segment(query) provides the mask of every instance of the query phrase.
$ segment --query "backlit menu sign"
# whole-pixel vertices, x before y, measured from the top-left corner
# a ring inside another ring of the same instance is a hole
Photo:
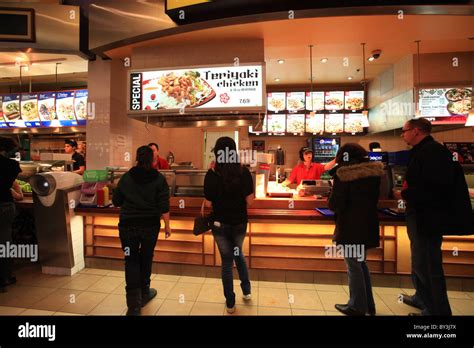
[[[264,78],[262,65],[240,65],[236,66],[193,68],[170,70],[160,70],[136,72],[131,72],[129,86],[129,112],[134,113],[150,112],[155,113],[184,113],[195,109],[212,111],[231,110],[258,110],[263,111],[265,105],[264,98]]]
[[[324,131],[324,114],[307,114],[306,117],[306,132],[315,134],[318,133],[323,133]]]
[[[74,105],[75,115],[78,122],[78,125],[85,125],[86,123],[88,108],[87,97],[88,99],[88,90],[77,90],[75,92]]]
[[[75,117],[74,108],[74,91],[66,91],[64,92],[56,92],[56,111],[59,122],[61,126],[76,126],[78,125],[77,121]]]
[[[6,122],[5,121],[3,117],[3,96],[0,95],[0,129],[8,127]]]
[[[331,111],[338,110],[342,110],[344,107],[344,92],[342,91],[332,91],[330,92],[325,92],[325,110]]]
[[[472,89],[468,87],[464,88],[449,88],[427,89],[420,89],[419,94],[419,109],[421,117],[444,117],[463,116],[467,116],[471,107]]]
[[[20,113],[20,94],[11,94],[7,95],[3,95],[2,110],[3,108],[3,116],[5,121],[9,127],[15,127],[17,122],[21,122]]]
[[[31,128],[34,127],[41,127],[41,124],[38,113],[38,94],[21,94],[20,100],[21,112],[21,118],[25,127]]]
[[[287,109],[289,112],[293,112],[304,111],[305,109],[305,92],[288,92],[287,95],[286,101]]]
[[[267,127],[268,133],[277,134],[284,134],[286,126],[285,125],[285,121],[286,117],[285,114],[268,114],[267,117]]]
[[[276,112],[280,112],[285,110],[286,108],[286,93],[284,92],[277,92],[275,93],[268,93],[267,96],[267,107],[268,111]]]
[[[362,110],[364,107],[364,91],[346,91],[345,94],[345,109],[354,111],[358,110]]]
[[[341,133],[343,132],[344,122],[344,114],[326,114],[325,117],[325,131],[328,133]]]
[[[363,115],[359,113],[354,113],[356,114],[345,114],[344,117],[344,131],[348,133],[359,133],[363,132],[362,119],[363,121]]]
[[[324,99],[325,93],[323,92],[306,92],[306,109],[310,111],[319,111],[324,110]],[[312,97],[311,99],[311,95],[312,93]]]
[[[45,93],[39,93],[38,98],[38,109],[40,118],[43,126],[50,127],[59,127],[60,125],[59,120],[58,120],[55,107],[56,103],[56,92],[49,92]]]
[[[305,115],[303,114],[289,114],[287,115],[286,126],[286,130],[289,134],[290,133],[296,134],[305,132]]]

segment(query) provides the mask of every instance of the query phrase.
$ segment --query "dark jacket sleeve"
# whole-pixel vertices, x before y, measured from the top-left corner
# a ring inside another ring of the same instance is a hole
[[[212,171],[213,170],[209,170],[206,174],[204,181],[204,192],[206,200],[211,201],[215,201],[217,198],[218,193],[217,182],[215,175]]]
[[[160,184],[158,185],[157,194],[157,198],[158,204],[161,214],[164,214],[169,212],[170,206],[170,196],[169,187],[167,182],[165,178],[160,173]]]
[[[113,190],[112,201],[114,206],[119,207],[123,205],[125,198],[121,190],[122,181],[123,181],[126,174],[123,174],[125,175],[121,177],[119,181],[116,188]]]
[[[330,209],[336,213],[339,212],[343,211],[346,205],[346,184],[340,181],[336,174],[334,178],[334,182],[330,197],[329,198],[328,205]]]

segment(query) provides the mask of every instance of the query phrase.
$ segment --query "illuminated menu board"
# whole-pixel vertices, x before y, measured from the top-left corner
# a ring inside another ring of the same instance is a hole
[[[286,101],[287,109],[289,112],[293,112],[304,111],[305,109],[305,92],[288,92],[286,95]]]
[[[75,92],[74,105],[75,115],[79,125],[85,125],[87,117],[87,108],[88,104],[87,102],[88,94],[88,90],[77,90]]]
[[[422,117],[442,117],[463,116],[467,116],[471,107],[472,90],[469,88],[439,88],[437,89],[421,89],[419,92],[419,110]]]
[[[286,115],[284,114],[268,114],[267,125],[268,133],[284,134],[285,130],[285,123]]]
[[[304,133],[305,129],[305,115],[303,114],[288,114],[287,116],[286,125],[286,129],[287,133],[291,133],[295,134],[300,133]]]
[[[41,127],[40,119],[38,113],[38,94],[21,94],[20,100],[21,112],[21,118],[23,122],[25,127],[32,128],[37,127]]]
[[[325,131],[328,133],[341,133],[343,132],[344,120],[344,114],[340,114],[334,113],[336,114],[326,114],[325,117]]]
[[[3,117],[3,96],[0,95],[0,129],[2,128],[6,128],[8,127],[6,122],[5,121]]]
[[[286,106],[286,93],[284,92],[278,92],[276,93],[268,93],[267,96],[267,107],[268,111],[278,112],[283,111],[285,110]]]
[[[307,114],[306,117],[306,132],[309,133],[315,133],[313,134],[319,133],[323,133],[324,131],[324,115],[322,114],[316,114],[310,115],[312,114]]]
[[[319,111],[324,110],[324,92],[306,92],[306,110],[313,111]],[[311,93],[312,95],[312,100],[311,97]]]
[[[10,94],[8,95],[3,95],[3,101],[2,105],[3,115],[5,121],[9,127],[16,127],[18,122],[20,123],[18,126],[21,126],[22,122],[20,116],[20,94]],[[24,127],[24,123],[22,126]]]
[[[363,132],[362,119],[363,121],[363,115],[359,113],[355,113],[353,114],[345,114],[344,117],[344,131],[348,133],[359,133]]]
[[[358,110],[362,110],[364,107],[364,92],[362,91],[346,91],[345,94],[345,109],[348,110],[352,110],[354,111]]]
[[[74,91],[67,91],[63,92],[56,92],[56,111],[59,122],[61,126],[77,126],[78,124],[74,112]]]
[[[38,98],[38,110],[41,121],[43,126],[50,127],[59,127],[60,125],[59,121],[57,117],[55,106],[56,98],[56,92],[49,92],[45,93],[39,93]]]
[[[332,91],[330,92],[325,92],[325,110],[331,111],[338,110],[342,110],[344,107],[344,92],[342,91]]]

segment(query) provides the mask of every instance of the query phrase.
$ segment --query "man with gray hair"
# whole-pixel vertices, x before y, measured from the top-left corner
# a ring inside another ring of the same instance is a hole
[[[452,315],[448,298],[443,268],[441,247],[444,235],[457,234],[473,234],[473,214],[467,187],[462,168],[456,159],[446,147],[435,141],[431,135],[432,124],[426,119],[418,118],[407,121],[402,129],[402,136],[405,142],[412,147],[406,174],[406,182],[401,193],[403,198],[407,203],[407,228],[411,246],[412,268],[412,279],[416,292],[414,296],[403,296],[403,303],[422,309],[422,315]]]

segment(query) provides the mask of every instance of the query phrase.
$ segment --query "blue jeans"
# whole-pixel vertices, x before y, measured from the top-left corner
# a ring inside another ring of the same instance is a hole
[[[407,230],[410,241],[411,253],[412,279],[415,290],[414,300],[424,308],[422,315],[451,315],[451,310],[447,294],[446,283],[443,270],[441,244],[442,246],[442,235],[437,235],[429,234],[429,231],[418,231],[416,220],[416,214],[410,212],[407,216]]]
[[[345,257],[344,259],[348,269],[348,278],[350,294],[350,298],[348,304],[351,308],[363,313],[375,312],[375,304],[373,296],[369,269],[368,268],[365,260],[367,255],[364,255],[364,260],[362,261],[356,257]]]
[[[234,307],[235,303],[235,294],[233,290],[233,271],[232,273],[233,262],[235,262],[241,283],[241,288],[244,295],[251,294],[251,286],[247,267],[242,247],[246,234],[246,228],[247,224],[230,225],[221,223],[221,227],[213,226],[212,229],[212,233],[217,244],[221,256],[222,264],[222,280],[227,307],[230,308]]]

